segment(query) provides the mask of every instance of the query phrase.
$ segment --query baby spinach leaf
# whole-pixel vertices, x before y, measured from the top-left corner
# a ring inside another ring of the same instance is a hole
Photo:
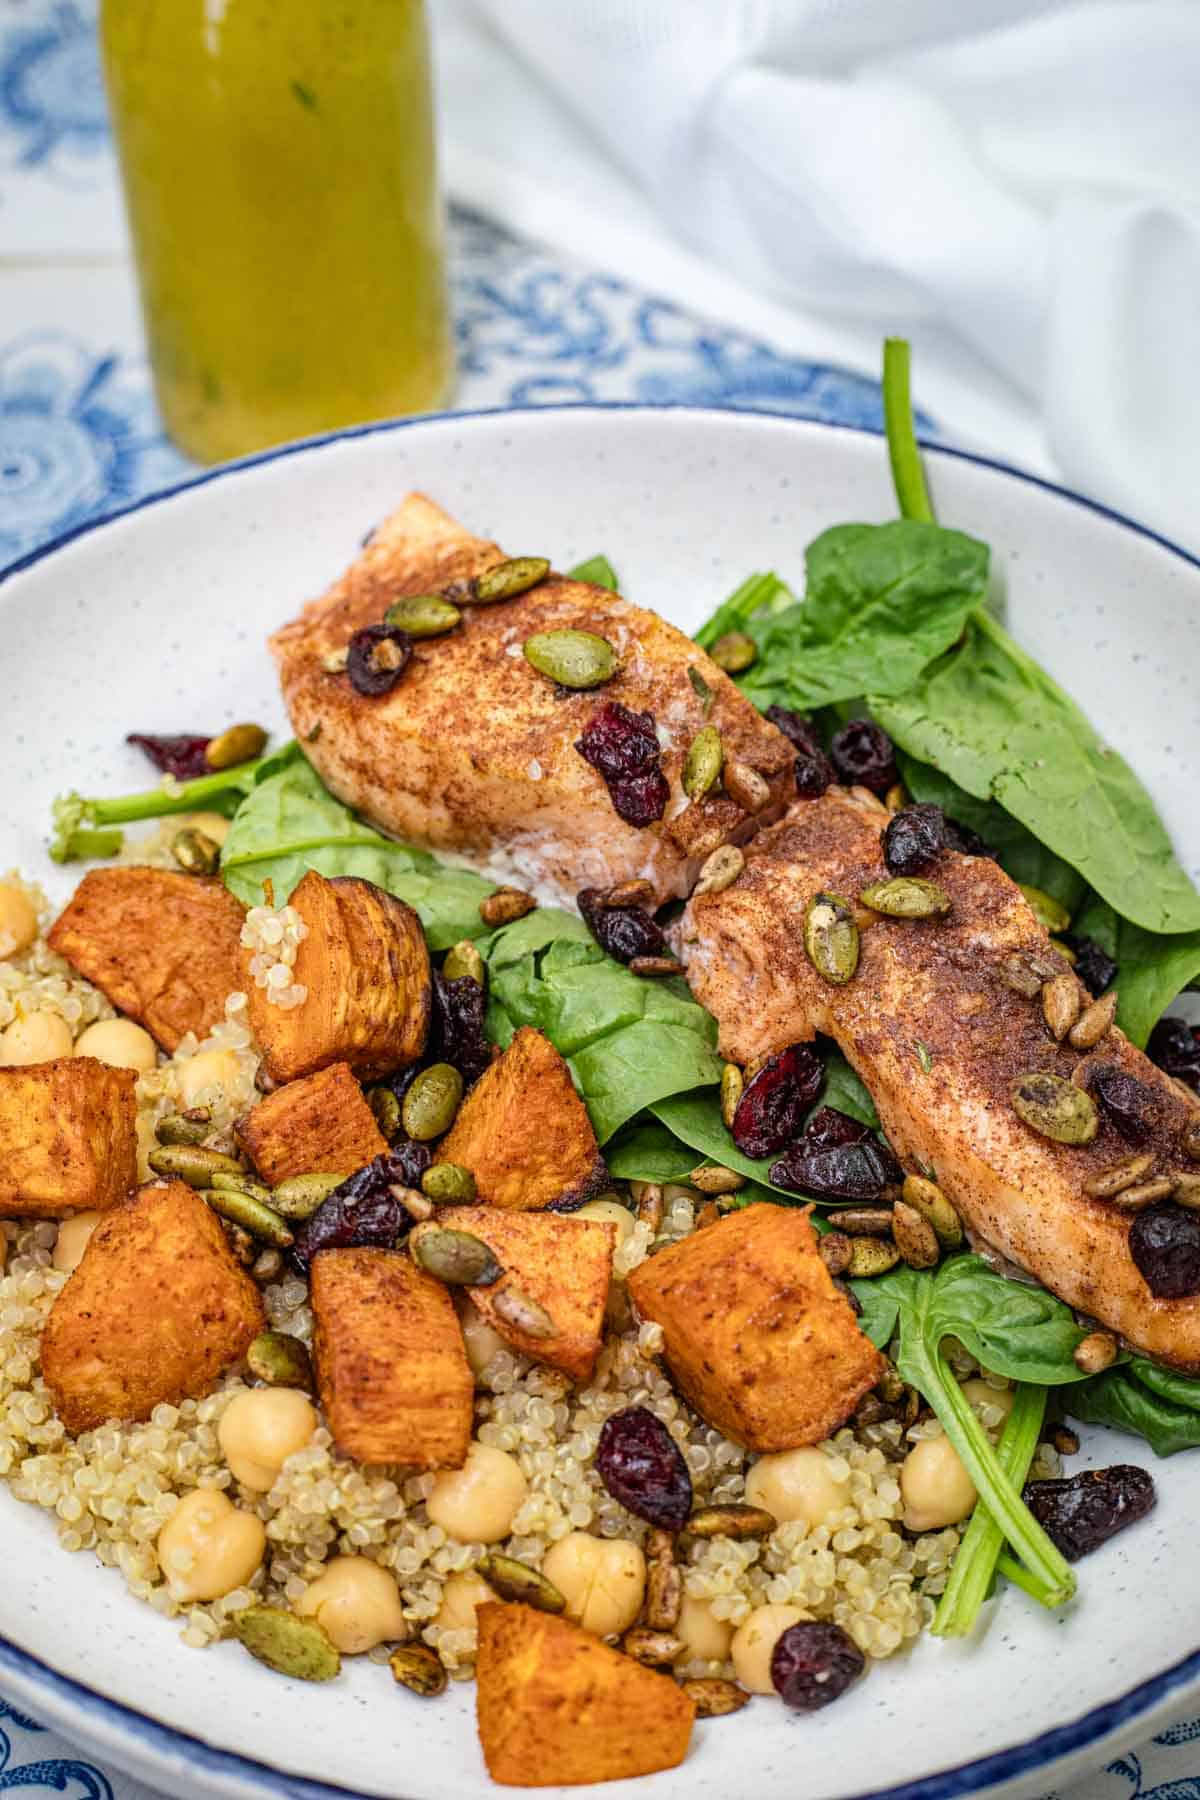
[[[617,1133],[606,1148],[605,1159],[610,1172],[616,1179],[661,1182],[683,1181],[698,1162],[695,1150],[684,1144],[651,1113],[640,1116]]]
[[[1136,1357],[1125,1366],[1113,1368],[1072,1389],[1063,1402],[1068,1415],[1083,1422],[1102,1425],[1144,1439],[1161,1458],[1200,1445],[1200,1381]]]
[[[694,635],[694,640],[707,651],[720,637],[732,631],[747,631],[752,619],[759,618],[761,624],[765,618],[795,604],[796,596],[783,580],[774,572],[759,572],[748,577],[699,629]]]
[[[1091,895],[1073,920],[1073,931],[1095,939],[1118,964],[1117,986],[1119,995],[1117,1021],[1133,1043],[1143,1048],[1155,1023],[1177,995],[1200,975],[1200,931],[1174,935],[1149,932],[1119,916],[1098,895]]]
[[[597,554],[577,564],[566,572],[569,579],[585,582],[614,591],[618,591],[619,585],[616,573],[608,559],[602,554]]]

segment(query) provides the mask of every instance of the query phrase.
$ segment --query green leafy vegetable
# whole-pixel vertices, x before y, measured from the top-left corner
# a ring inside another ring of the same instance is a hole
[[[653,1115],[647,1114],[636,1118],[615,1135],[606,1149],[605,1159],[611,1175],[616,1179],[662,1182],[683,1181],[697,1164],[696,1151],[682,1142]]]
[[[1200,1380],[1135,1357],[1123,1366],[1115,1367],[1073,1388],[1064,1399],[1064,1408],[1072,1418],[1126,1432],[1147,1441],[1158,1456],[1165,1457],[1200,1445]]]
[[[983,1503],[977,1504],[969,1520],[931,1626],[934,1636],[965,1636],[970,1632],[987,1593],[1004,1545],[1003,1532]],[[1047,1391],[1043,1386],[1019,1382],[1014,1391],[1013,1405],[997,1448],[997,1458],[1008,1480],[1019,1490],[1024,1484],[1037,1447],[1047,1407]]]
[[[1200,932],[1170,935],[1149,932],[1118,916],[1106,902],[1092,894],[1073,920],[1073,930],[1095,939],[1118,964],[1118,1023],[1135,1044],[1143,1048],[1152,1028],[1172,1000],[1200,974]]]
[[[153,789],[112,797],[84,797],[73,791],[57,798],[53,804],[53,834],[49,848],[50,858],[59,863],[85,858],[115,855],[122,845],[123,832],[104,828],[197,810],[207,810],[230,814],[254,784],[262,768],[296,747],[290,746],[272,756],[183,782],[167,777]]]
[[[795,605],[796,595],[779,576],[771,572],[761,572],[750,576],[739,586],[694,635],[694,640],[708,651],[719,638],[732,631],[745,631],[751,620],[757,617],[761,625],[765,618]]]
[[[616,573],[608,559],[602,554],[597,554],[577,564],[566,572],[568,578],[603,587],[611,591],[618,591],[619,585]]]

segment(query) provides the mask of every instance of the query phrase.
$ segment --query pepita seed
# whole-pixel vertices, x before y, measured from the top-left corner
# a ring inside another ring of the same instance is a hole
[[[242,1191],[218,1188],[214,1185],[207,1190],[207,1200],[214,1212],[247,1232],[253,1237],[281,1249],[289,1248],[294,1242],[294,1235],[282,1217],[270,1206]]]
[[[435,1209],[433,1202],[417,1189],[398,1183],[389,1185],[388,1191],[409,1214],[410,1218],[419,1223],[432,1219]]]
[[[502,1600],[524,1604],[552,1614],[560,1614],[565,1611],[565,1597],[544,1575],[520,1561],[500,1552],[493,1551],[486,1554],[477,1565],[478,1572]]]
[[[1073,1083],[1045,1071],[1032,1071],[1015,1079],[1010,1086],[1011,1102],[1020,1119],[1041,1135],[1063,1144],[1082,1145],[1093,1141],[1099,1129],[1097,1109],[1089,1094]]]
[[[272,1194],[270,1189],[242,1171],[232,1174],[218,1170],[213,1172],[211,1179],[211,1190],[239,1193],[269,1207],[272,1203]]]
[[[495,928],[505,925],[523,917],[536,908],[537,902],[533,896],[516,888],[503,886],[479,903],[480,918],[490,927]]]
[[[722,736],[715,726],[707,725],[698,732],[689,746],[682,765],[681,782],[684,794],[691,800],[700,800],[714,786],[721,774],[724,760],[724,750]]]
[[[424,1194],[438,1205],[452,1205],[471,1204],[476,1198],[477,1189],[474,1175],[468,1168],[454,1163],[444,1162],[431,1165],[421,1177],[421,1189]]]
[[[830,1275],[836,1277],[842,1275],[849,1269],[852,1258],[852,1239],[846,1234],[834,1228],[821,1235],[818,1245],[819,1253],[824,1264]]]
[[[611,643],[599,635],[575,629],[562,629],[535,634],[526,640],[522,647],[525,658],[536,671],[561,686],[574,690],[591,690],[610,680],[617,671],[618,659]]]
[[[758,814],[768,803],[772,794],[769,783],[761,773],[744,762],[734,761],[725,763],[722,779],[726,794],[749,815]]]
[[[697,1718],[712,1718],[731,1715],[739,1711],[749,1703],[751,1695],[734,1682],[721,1678],[691,1678],[681,1684],[682,1692],[690,1698],[695,1706]]]
[[[806,909],[803,932],[804,949],[809,961],[822,979],[834,985],[846,985],[852,980],[858,965],[860,945],[860,935],[847,900],[836,894],[820,892],[810,901]]]
[[[681,966],[673,957],[665,956],[642,955],[631,958],[627,966],[632,973],[638,976],[650,978],[662,978],[683,973]]]
[[[1030,884],[1018,884],[1021,892],[1039,924],[1051,934],[1059,934],[1068,930],[1071,922],[1071,916],[1068,910],[1044,890]]]
[[[408,1136],[422,1142],[432,1141],[449,1131],[462,1100],[464,1090],[463,1077],[450,1063],[439,1062],[422,1071],[409,1086],[402,1103],[402,1125]]]
[[[302,1220],[311,1217],[337,1187],[341,1186],[346,1177],[336,1172],[312,1172],[307,1174],[289,1177],[278,1184],[271,1192],[271,1204],[277,1212],[289,1219]]]
[[[1084,1192],[1090,1196],[1100,1198],[1112,1198],[1138,1183],[1150,1171],[1155,1159],[1154,1153],[1142,1153],[1127,1156],[1089,1178],[1084,1184]]]
[[[833,1231],[848,1233],[852,1236],[868,1236],[889,1237],[892,1229],[892,1209],[888,1207],[863,1205],[829,1212],[826,1216]]]
[[[900,1251],[894,1242],[871,1236],[862,1236],[853,1238],[851,1259],[847,1274],[852,1279],[868,1279],[889,1272],[901,1259]]]
[[[507,1286],[492,1298],[492,1307],[498,1317],[525,1336],[538,1340],[546,1340],[560,1335],[558,1327],[545,1308],[515,1286]]]
[[[1076,951],[1066,940],[1051,936],[1050,942],[1055,950],[1073,968],[1078,959]]]
[[[685,1648],[684,1641],[667,1631],[657,1630],[647,1626],[636,1626],[625,1633],[621,1641],[622,1650],[637,1662],[650,1667],[661,1667],[671,1664]]]
[[[701,703],[703,713],[706,718],[711,709],[715,696],[712,689],[699,669],[694,665],[689,665],[687,673],[694,692]]]
[[[1189,1210],[1200,1210],[1200,1174],[1192,1172],[1176,1172],[1172,1176],[1172,1196],[1177,1204]]]
[[[348,646],[343,646],[327,653],[322,657],[321,666],[324,673],[339,674],[346,670],[348,662]]]
[[[752,666],[758,658],[758,650],[753,640],[745,633],[735,631],[722,634],[713,644],[709,652],[710,658],[720,669],[731,675],[743,672]]]
[[[445,980],[454,980],[468,978],[483,986],[486,978],[485,965],[481,954],[474,942],[468,939],[459,942],[448,951],[444,960],[442,971]]]
[[[181,869],[190,874],[207,876],[215,873],[219,867],[220,847],[214,839],[199,829],[188,828],[180,831],[172,838],[170,846],[172,856]]]
[[[733,845],[723,845],[710,854],[701,865],[696,883],[692,890],[692,899],[708,893],[719,893],[731,886],[741,875],[745,867],[745,858],[741,849]]]
[[[242,1165],[236,1159],[200,1145],[186,1144],[170,1144],[151,1151],[148,1159],[150,1167],[155,1174],[168,1178],[177,1178],[198,1189],[210,1188],[213,1174],[217,1171],[232,1174],[244,1173]]]
[[[268,740],[268,733],[260,725],[253,723],[239,723],[230,727],[210,740],[205,750],[205,760],[212,771],[222,771],[256,759],[262,755]]]
[[[916,877],[895,877],[888,880],[870,885],[859,893],[859,900],[874,911],[893,918],[918,919],[945,916],[951,910],[952,902],[948,893],[936,883]]]
[[[1115,1338],[1107,1332],[1097,1331],[1084,1337],[1073,1352],[1073,1360],[1079,1369],[1089,1375],[1099,1374],[1113,1365],[1117,1358],[1118,1346]]]
[[[261,1333],[251,1344],[246,1353],[247,1364],[252,1374],[267,1385],[302,1389],[310,1393],[314,1386],[312,1365],[308,1349],[301,1340],[289,1334],[273,1330]]]
[[[475,1287],[493,1286],[505,1272],[490,1247],[474,1234],[429,1223],[417,1226],[410,1234],[408,1244],[413,1260],[427,1272],[448,1285]]]
[[[898,1200],[893,1207],[892,1230],[893,1238],[903,1260],[911,1268],[922,1270],[934,1267],[939,1260],[940,1248],[939,1241],[933,1227],[919,1211],[902,1200]]]
[[[746,1177],[738,1172],[719,1165],[702,1165],[692,1170],[686,1178],[688,1184],[707,1195],[722,1195],[736,1192],[746,1185]]]
[[[423,1644],[404,1644],[392,1652],[388,1660],[395,1681],[421,1697],[435,1697],[445,1690],[448,1679],[446,1669],[434,1650]]]
[[[657,1235],[661,1228],[665,1207],[663,1190],[660,1184],[652,1182],[632,1184],[632,1190],[636,1204],[638,1219],[649,1224],[653,1234]]]
[[[550,560],[540,557],[517,557],[503,560],[475,578],[470,585],[470,604],[489,604],[510,599],[528,591],[545,580],[550,571]]]
[[[1187,1124],[1183,1127],[1180,1137],[1180,1144],[1183,1154],[1190,1160],[1200,1162],[1200,1115],[1188,1120]]]
[[[960,1247],[964,1240],[963,1228],[958,1213],[940,1188],[934,1182],[916,1174],[907,1174],[903,1183],[902,1196],[905,1203],[914,1209],[929,1223],[943,1248],[952,1250]]]
[[[894,814],[904,809],[908,804],[908,796],[902,784],[897,783],[888,789],[884,796],[884,804],[889,813]]]
[[[318,1682],[332,1679],[340,1672],[340,1654],[328,1634],[315,1618],[301,1618],[282,1607],[255,1605],[236,1612],[230,1622],[237,1639],[250,1654],[277,1672],[296,1679]]]
[[[209,1119],[202,1120],[180,1113],[166,1114],[157,1122],[155,1128],[155,1137],[160,1144],[168,1146],[193,1146],[201,1144],[211,1128]]]
[[[693,1229],[697,1231],[705,1229],[709,1226],[719,1222],[722,1215],[720,1209],[715,1200],[707,1200],[700,1206],[695,1215]]]
[[[1162,1175],[1149,1180],[1125,1187],[1112,1197],[1114,1203],[1124,1210],[1139,1211],[1172,1194],[1175,1184],[1171,1175]]]
[[[442,635],[454,629],[461,621],[462,616],[458,607],[439,595],[404,596],[392,604],[384,615],[384,623],[400,628],[413,638],[427,638]]]
[[[1079,1017],[1081,1005],[1078,980],[1072,975],[1065,973],[1045,983],[1041,990],[1041,1002],[1043,1015],[1047,1028],[1056,1042],[1061,1042]]]
[[[720,1083],[720,1107],[722,1120],[727,1129],[732,1129],[733,1120],[745,1086],[745,1082],[741,1069],[735,1064],[727,1063],[723,1065]]]
[[[1114,989],[1087,1006],[1069,1032],[1068,1040],[1072,1047],[1082,1050],[1091,1049],[1109,1032],[1114,1022],[1118,1004],[1118,992]]]
[[[682,1527],[683,1531],[695,1537],[709,1539],[721,1536],[735,1541],[768,1536],[775,1528],[778,1522],[774,1516],[764,1509],[745,1504],[730,1503],[710,1505],[696,1509]]]

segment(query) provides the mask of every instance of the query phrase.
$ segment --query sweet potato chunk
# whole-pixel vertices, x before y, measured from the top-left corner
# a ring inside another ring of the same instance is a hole
[[[178,1181],[144,1187],[103,1219],[89,1241],[84,1257],[53,1305],[42,1338],[42,1369],[61,1421],[73,1436],[111,1419],[146,1420],[156,1405],[209,1394],[223,1370],[239,1359],[264,1325],[263,1305],[256,1283],[238,1266],[215,1214],[192,1188]]]
[[[578,1383],[590,1378],[600,1349],[617,1229],[608,1223],[553,1213],[514,1213],[491,1207],[455,1207],[444,1210],[440,1222],[478,1237],[487,1243],[507,1273],[494,1286],[471,1288],[470,1297],[476,1308],[501,1337],[521,1354],[567,1373]],[[539,1338],[522,1331],[496,1309],[496,1298],[512,1285],[545,1310],[560,1329],[553,1338]]]
[[[476,1710],[479,1736],[489,1775],[499,1783],[529,1787],[571,1786],[646,1775],[679,1765],[687,1753],[695,1712],[694,1703],[670,1677],[652,1671],[566,1619],[519,1604],[486,1603],[477,1608]]]
[[[429,1470],[462,1467],[471,1437],[474,1386],[458,1319],[447,1288],[417,1268],[404,1253],[370,1248],[323,1250],[313,1261],[310,1280],[315,1324],[315,1353],[320,1401],[339,1449],[365,1465],[402,1464]]]
[[[49,933],[47,942],[105,994],[117,1009],[143,1024],[169,1053],[189,1031],[202,1038],[223,1017],[226,997],[242,985],[238,945],[245,910],[219,879],[198,877],[155,868],[130,866],[94,870],[86,874]]]
[[[136,1184],[136,1073],[81,1056],[39,1064],[0,1069],[0,1217],[59,1216],[77,1210],[110,1208],[126,1198]]]
[[[237,1125],[236,1135],[265,1181],[272,1186],[294,1175],[320,1171],[349,1174],[385,1152],[388,1147],[358,1083],[345,1063],[335,1063],[326,1069],[277,1089],[252,1108]]]
[[[699,1414],[735,1441],[758,1453],[816,1444],[841,1425],[884,1372],[884,1359],[858,1327],[848,1300],[837,1291],[819,1255],[816,1235],[804,1209],[757,1203],[668,1248],[630,1273],[627,1286],[641,1315],[663,1326],[666,1360],[681,1391]]]
[[[606,1185],[608,1177],[586,1109],[577,1095],[564,1059],[544,1035],[532,1027],[520,1027],[504,1054],[486,1071],[468,1095],[438,1157],[465,1166],[474,1174],[480,1199],[510,1210],[535,1211],[555,1204],[565,1208],[582,1203]]]
[[[292,893],[290,903],[308,928],[293,965],[293,982],[307,988],[307,998],[298,1006],[284,1008],[270,1002],[249,971],[255,950],[242,949],[242,983],[249,997],[250,1024],[271,1077],[285,1083],[342,1061],[364,1079],[414,1063],[425,1047],[431,1011],[431,979],[428,953],[420,920],[411,907],[369,882],[353,877],[326,878],[311,869]]]

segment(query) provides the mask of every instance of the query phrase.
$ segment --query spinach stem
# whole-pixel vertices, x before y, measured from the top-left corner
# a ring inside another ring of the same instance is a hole
[[[997,1569],[1011,1582],[1042,1604],[1046,1604],[1044,1593],[1039,1584],[1019,1562],[1007,1552],[1001,1551],[997,1559]]]
[[[934,1636],[964,1636],[971,1631],[988,1590],[1004,1545],[1004,1535],[982,1500],[975,1508],[959,1548],[931,1628]],[[997,1448],[997,1458],[1007,1478],[1018,1488],[1024,1481],[1035,1453],[1045,1415],[1047,1396],[1044,1386],[1020,1382],[1015,1391],[1014,1403]]]
[[[916,436],[911,397],[910,368],[910,345],[902,338],[886,338],[884,345],[882,386],[885,428],[895,492],[902,517],[929,523],[936,523],[925,480]]]
[[[201,808],[229,795],[240,799],[251,785],[264,758],[180,783],[176,782],[128,795],[85,800],[86,817],[94,824],[113,824],[165,816]]]

